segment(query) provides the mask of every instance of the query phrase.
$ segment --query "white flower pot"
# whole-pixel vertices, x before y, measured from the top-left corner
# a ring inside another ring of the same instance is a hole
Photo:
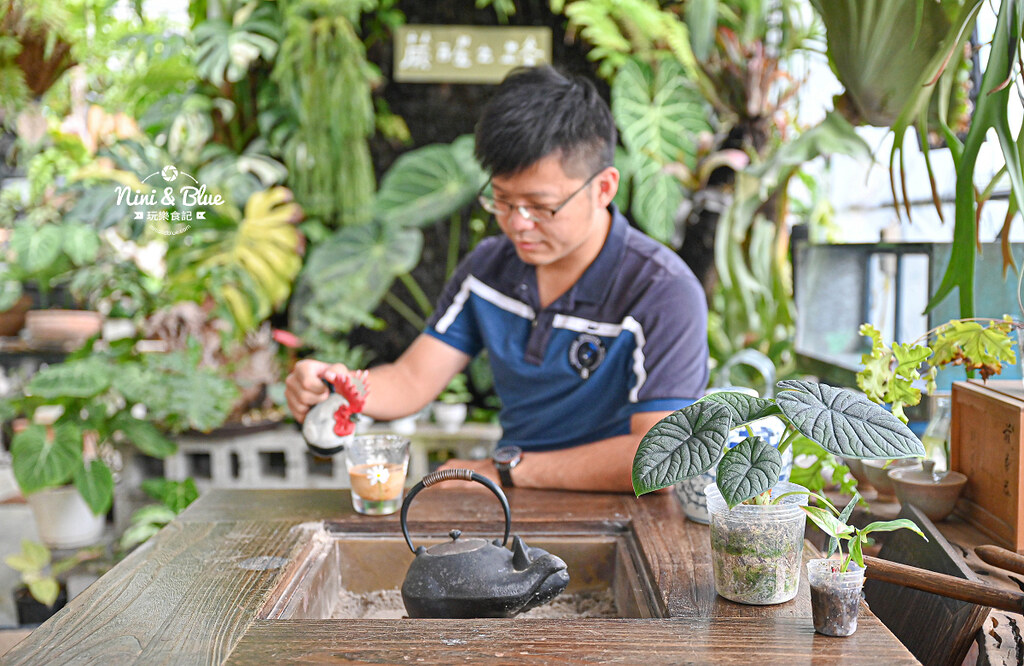
[[[451,433],[457,432],[461,426],[465,423],[469,409],[465,403],[452,403],[436,402],[432,404],[432,409],[435,422],[446,432]]]
[[[390,421],[387,425],[387,429],[394,434],[403,435],[413,435],[416,431],[416,421],[418,414],[408,416]]]
[[[99,541],[105,525],[105,515],[94,515],[74,485],[44,489],[28,495],[26,499],[32,509],[40,538],[47,547],[62,549],[77,548],[92,545]]]

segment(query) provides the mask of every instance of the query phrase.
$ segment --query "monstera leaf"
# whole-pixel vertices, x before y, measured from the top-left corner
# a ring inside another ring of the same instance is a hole
[[[312,317],[318,317],[318,323],[345,331],[357,323],[365,323],[397,276],[412,269],[418,261],[421,253],[423,238],[419,229],[400,228],[389,224],[371,223],[344,227],[320,244],[311,252],[300,276],[290,311],[290,330],[301,336],[310,323]]]
[[[758,437],[749,437],[726,452],[718,466],[716,482],[724,500],[731,508],[772,488],[779,480],[782,469],[782,457],[778,450]]]
[[[906,425],[883,407],[871,402],[862,394],[813,382],[786,380],[776,384],[783,391],[776,398],[776,403],[789,421],[805,436],[816,442],[830,453],[847,458],[890,459],[923,456],[925,452],[922,444]]]
[[[198,49],[197,70],[202,77],[219,87],[226,81],[233,82],[241,80],[247,73],[252,63],[261,57],[268,62],[272,61],[283,35],[282,25],[275,18],[275,12],[272,6],[249,3],[234,13],[231,23],[222,19],[204,21],[196,28],[194,34]]]
[[[15,435],[12,441],[12,454],[14,475],[22,491],[27,494],[45,488],[63,485],[70,480],[76,467],[80,466],[82,458],[82,433],[77,427],[66,423],[54,425],[51,436],[44,425],[31,425],[23,431]]]
[[[711,402],[697,402],[669,415],[654,425],[641,441],[633,465],[632,476],[634,489],[637,495],[651,492],[705,472],[717,462],[725,446],[731,426],[730,412],[725,406]]]
[[[403,227],[428,225],[457,211],[470,202],[487,178],[473,157],[473,137],[466,134],[451,144],[435,144],[411,151],[399,157],[384,177],[374,203],[375,217],[388,224]]]

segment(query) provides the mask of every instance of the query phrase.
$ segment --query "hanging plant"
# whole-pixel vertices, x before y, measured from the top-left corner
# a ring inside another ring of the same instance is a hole
[[[364,46],[353,26],[362,7],[356,3],[288,2],[282,3],[286,32],[271,76],[280,88],[282,100],[291,109],[297,127],[285,145],[284,155],[290,176],[289,182],[307,213],[335,226],[366,223],[370,220],[375,182],[367,140],[375,130],[374,112],[371,97],[371,82],[377,78],[366,59]]]

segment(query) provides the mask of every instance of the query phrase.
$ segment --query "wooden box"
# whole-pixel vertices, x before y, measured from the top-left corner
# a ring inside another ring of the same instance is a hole
[[[952,389],[952,414],[950,430],[951,468],[967,475],[968,480],[956,509],[956,514],[974,525],[1001,546],[1024,554],[1024,495],[1021,491],[1024,474],[1024,387],[1020,380],[991,380],[985,383],[975,380],[954,383]]]

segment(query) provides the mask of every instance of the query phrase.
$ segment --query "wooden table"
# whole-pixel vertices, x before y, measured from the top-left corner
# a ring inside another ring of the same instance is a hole
[[[706,527],[687,521],[676,498],[669,493],[633,499],[628,496],[511,489],[513,530],[587,534],[626,529],[635,537],[645,570],[656,590],[664,619],[492,620],[265,620],[258,617],[279,582],[289,575],[308,537],[301,525],[326,521],[339,530],[399,534],[398,518],[354,515],[347,490],[212,491],[204,496],[147,544],[130,555],[4,657],[11,664],[68,663],[144,664],[328,662],[427,663],[575,663],[582,662],[657,663],[904,664],[918,663],[877,619],[863,607],[858,631],[850,638],[829,638],[813,632],[806,575],[802,577],[798,598],[785,604],[761,607],[736,604],[715,596]],[[419,494],[410,512],[410,523],[422,533],[445,534],[451,527],[496,533],[501,521],[500,508],[487,492],[452,483],[443,490]]]

